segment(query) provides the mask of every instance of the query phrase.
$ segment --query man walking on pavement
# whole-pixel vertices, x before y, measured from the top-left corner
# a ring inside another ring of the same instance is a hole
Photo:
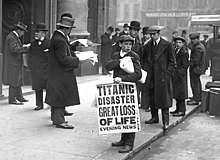
[[[23,64],[23,54],[26,54],[29,45],[25,45],[21,43],[20,37],[22,37],[27,31],[27,27],[24,23],[19,22],[15,25],[16,29],[16,30],[11,32],[6,38],[5,43],[3,61],[3,84],[8,85],[9,85],[9,104],[22,105],[24,101],[25,102],[29,102],[23,96],[21,87],[23,84],[23,68],[22,70]]]
[[[43,101],[43,89],[46,89],[46,87],[48,76],[48,60],[50,43],[50,39],[46,37],[46,31],[48,31],[45,24],[43,23],[39,23],[36,25],[35,34],[35,40],[31,42],[31,45],[29,49],[28,56],[28,65],[31,71],[32,87],[33,90],[35,90],[36,100],[36,106],[35,110],[39,110],[43,109],[44,106]]]
[[[63,17],[59,23],[58,22],[59,29],[55,31],[51,39],[49,57],[49,67],[47,87],[46,94],[46,98],[45,102],[51,106],[51,120],[53,121],[53,125],[56,125],[57,128],[69,129],[73,129],[75,126],[70,125],[66,122],[64,117],[65,107],[80,104],[78,89],[74,69],[78,67],[79,63],[79,59],[71,53],[71,48],[68,41],[67,37],[70,33],[73,27],[75,29],[74,23],[74,19],[67,17]]]
[[[148,124],[159,123],[158,110],[159,109],[163,110],[162,111],[163,130],[167,130],[169,126],[169,108],[173,106],[172,105],[173,94],[171,77],[173,74],[176,67],[176,61],[174,53],[174,51],[172,43],[165,40],[160,36],[160,28],[156,26],[152,26],[150,27],[149,27],[148,31],[151,36],[151,41],[147,43],[144,47],[143,58],[142,68],[148,73],[146,85],[150,86],[149,87],[150,97],[151,114],[152,118],[149,120],[145,121],[145,124]]]
[[[200,77],[205,71],[205,48],[201,43],[199,39],[200,35],[199,33],[193,33],[189,35],[189,36],[191,40],[192,48],[190,56],[190,66],[189,70],[190,76],[190,83],[192,91],[193,97],[188,101],[187,102],[188,105],[198,105],[201,101],[202,91],[202,87]]]

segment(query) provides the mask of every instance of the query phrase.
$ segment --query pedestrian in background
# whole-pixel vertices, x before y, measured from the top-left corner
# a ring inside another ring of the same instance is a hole
[[[16,29],[7,35],[5,42],[3,60],[3,84],[5,85],[9,85],[9,104],[22,105],[24,101],[25,102],[29,102],[23,96],[21,86],[25,85],[24,84],[23,79],[23,54],[26,54],[28,49],[29,45],[23,45],[20,39],[27,31],[27,25],[24,24],[20,22],[19,22],[15,25]]]
[[[189,69],[190,77],[190,83],[192,91],[193,97],[189,98],[192,100],[187,101],[187,104],[190,105],[198,105],[201,101],[202,91],[202,87],[200,77],[205,71],[205,48],[201,43],[199,39],[200,35],[199,33],[191,33],[189,36],[191,40],[191,48],[192,46],[190,57],[190,65]]]
[[[189,56],[188,51],[184,46],[186,42],[184,37],[177,36],[174,40],[176,48],[175,51],[177,66],[176,70],[175,68],[174,76],[172,77],[173,91],[173,97],[176,101],[176,110],[169,113],[176,117],[183,116],[185,115],[186,107],[185,101],[188,97],[188,89],[187,74],[187,70],[189,66]]]
[[[107,29],[107,31],[102,35],[101,36],[101,56],[102,70],[102,74],[105,75],[109,74],[110,73],[106,70],[105,65],[106,67],[106,62],[110,60],[113,52],[113,48],[112,43],[113,45],[113,39],[112,39],[114,28],[111,26],[110,25]]]
[[[118,83],[121,82],[132,82],[137,83],[137,82],[141,77],[141,69],[139,56],[134,52],[131,49],[134,42],[134,39],[129,35],[122,35],[120,38],[119,42],[121,47],[121,50],[122,51],[113,53],[112,58],[112,60],[108,61],[106,65],[107,70],[109,71],[113,70],[114,71],[113,74],[114,82]],[[135,135],[135,133],[133,132],[131,133],[122,133],[121,136],[121,140],[118,142],[116,142],[112,143],[112,146],[115,147],[123,147],[118,151],[121,153],[126,153],[133,150]],[[120,67],[120,60],[128,56],[129,58],[130,56],[133,63],[134,68],[134,72],[132,73],[128,73],[121,68]]]
[[[122,33],[121,31],[119,35],[121,36],[124,35],[129,35],[129,26],[126,22],[123,26],[123,30]]]
[[[208,53],[210,52],[206,51],[209,49],[207,49],[208,43],[208,37],[210,37],[206,34],[204,35],[203,36],[203,40],[201,42],[205,48],[206,52],[205,57],[205,69],[207,70],[208,69],[210,65],[209,66],[210,55]]]
[[[146,85],[148,85],[150,96],[151,117],[152,118],[146,121],[145,120],[145,124],[159,123],[158,110],[159,109],[163,110],[162,111],[163,130],[167,130],[169,126],[169,108],[172,107],[173,94],[172,81],[172,76],[176,68],[176,60],[174,51],[172,43],[165,40],[160,36],[160,28],[156,26],[152,26],[147,30],[151,36],[151,41],[147,43],[144,47],[143,58],[142,68],[148,73]]]
[[[148,34],[148,30],[149,26],[148,28],[147,26],[142,29],[143,38],[142,36],[141,41],[143,46],[147,44],[151,39],[149,32]]]
[[[120,32],[120,29],[119,28],[115,28],[115,35],[114,33],[112,40],[113,38],[113,45],[117,44],[115,43],[118,42],[120,35],[119,36]]]
[[[67,17],[63,17],[58,25],[59,29],[55,31],[51,39],[49,57],[49,65],[48,78],[46,94],[46,98],[45,102],[51,106],[51,119],[54,125],[58,128],[68,129],[72,129],[75,127],[67,123],[64,116],[65,108],[66,107],[80,104],[78,89],[74,69],[78,67],[79,63],[79,59],[71,53],[71,48],[68,41],[67,36],[75,26],[74,25],[74,19]]]
[[[43,23],[39,23],[36,25],[35,34],[35,40],[32,41],[28,52],[28,64],[30,71],[31,69],[32,89],[35,90],[36,102],[36,106],[35,110],[39,110],[43,109],[44,105],[43,100],[43,89],[46,89],[46,87],[48,76],[48,60],[50,43],[50,39],[46,37],[46,31],[48,31],[45,24]]]

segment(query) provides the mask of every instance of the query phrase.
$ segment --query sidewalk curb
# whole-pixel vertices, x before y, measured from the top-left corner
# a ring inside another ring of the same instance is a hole
[[[170,125],[167,131],[163,132],[165,131],[162,131],[154,136],[143,144],[141,145],[137,148],[124,157],[122,160],[129,160],[139,153],[140,152],[147,147],[152,143],[164,135],[170,130],[176,126],[180,123],[182,122],[195,112],[202,106],[199,105],[194,108],[187,114],[183,117],[179,119],[175,122]]]

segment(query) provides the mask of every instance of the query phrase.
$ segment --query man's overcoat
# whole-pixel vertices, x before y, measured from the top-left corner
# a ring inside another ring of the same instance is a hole
[[[150,94],[154,94],[154,102],[150,102],[150,104],[155,106],[155,109],[164,109],[168,108],[172,106],[173,93],[172,82],[171,76],[172,76],[176,67],[176,59],[174,54],[174,50],[171,42],[169,42],[161,38],[157,46],[157,50],[155,55],[152,51],[153,46],[153,42],[152,40],[144,46],[143,58],[142,67],[148,73],[145,85],[147,85],[150,90]]]
[[[49,55],[49,64],[48,77],[46,94],[46,98],[45,102],[50,105],[54,107],[62,107],[76,105],[80,104],[80,103],[77,84],[74,69],[78,67],[79,61],[79,60],[75,55],[71,55],[71,49],[67,39],[61,32],[57,31],[55,31],[51,39]]]

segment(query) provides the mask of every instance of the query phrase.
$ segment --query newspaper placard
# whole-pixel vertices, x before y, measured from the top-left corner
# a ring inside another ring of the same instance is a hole
[[[139,111],[138,106],[138,102],[136,84],[134,83],[125,82],[117,84],[115,83],[103,84],[97,85],[97,102],[98,120],[99,134],[120,133],[137,132],[141,130],[140,121]]]

